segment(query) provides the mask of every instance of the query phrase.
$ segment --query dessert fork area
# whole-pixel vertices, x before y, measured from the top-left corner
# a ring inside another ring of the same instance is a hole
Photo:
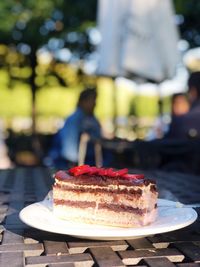
[[[33,228],[23,223],[19,217],[19,212],[25,207],[29,205],[43,200],[51,188],[54,181],[52,175],[55,170],[41,167],[31,168],[22,168],[17,168],[2,170],[0,172],[0,236],[1,240],[0,249],[0,267],[19,267],[23,266],[34,267],[49,267],[90,266],[99,267],[123,266],[158,267],[195,267],[200,266],[200,222],[199,218],[192,224],[184,228],[175,231],[162,233],[136,239],[103,241],[99,240],[80,239],[67,235],[52,233]],[[146,177],[155,179],[158,185],[159,197],[181,203],[186,204],[200,203],[200,194],[199,177],[194,175],[186,174],[175,172],[165,172],[157,170],[145,171],[137,170],[137,172],[144,173]],[[200,215],[200,208],[195,207],[195,211]],[[134,169],[129,172],[136,172]]]

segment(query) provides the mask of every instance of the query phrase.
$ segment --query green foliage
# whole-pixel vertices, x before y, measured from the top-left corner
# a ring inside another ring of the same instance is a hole
[[[61,87],[54,87],[50,88],[46,87],[37,92],[37,103],[36,101],[37,115],[40,116],[44,116],[48,117],[50,116],[59,117],[63,117],[63,118],[70,114],[75,109],[77,101],[78,96],[80,92],[80,88],[72,88],[64,89]]]
[[[130,115],[134,115],[137,117],[154,117],[158,115],[158,97],[154,96],[145,96],[139,95],[132,98],[130,110]]]
[[[174,2],[175,10],[177,14],[182,16],[182,20],[179,26],[180,32],[182,39],[184,39],[188,41],[191,47],[198,47],[200,44],[200,35],[199,31],[200,25],[200,21],[199,17],[200,11],[200,1],[192,0],[187,1],[183,0],[174,0]]]
[[[74,31],[78,32],[86,29],[85,25],[95,21],[96,15],[96,1],[90,0],[81,1],[79,0],[74,1],[70,0],[64,1],[66,0],[24,0],[22,1],[8,0],[6,1],[0,1],[0,34],[1,38],[0,42],[8,44],[12,42],[14,43],[23,42],[37,48],[48,41],[52,36],[63,37],[67,32]]]
[[[77,58],[82,59],[93,50],[93,46],[89,42],[87,31],[90,27],[94,26],[96,21],[96,15],[97,1],[91,0],[23,0],[19,1],[13,0],[0,1],[0,66],[4,68],[0,72],[0,97],[1,101],[0,110],[0,116],[11,118],[14,116],[31,116],[31,101],[32,97],[30,89],[32,86],[32,92],[36,92],[36,112],[38,116],[53,116],[66,117],[75,107],[77,98],[80,91],[85,85],[94,85],[98,84],[98,98],[96,112],[97,116],[102,120],[106,118],[112,118],[114,111],[116,98],[116,108],[118,116],[126,116],[133,114],[139,117],[144,116],[154,117],[158,112],[157,97],[152,97],[136,96],[125,88],[119,88],[113,87],[112,81],[108,79],[97,79],[83,74],[77,67],[52,60],[50,64],[41,64],[35,56],[38,49],[44,45],[47,47],[49,40],[56,38],[63,41],[62,48],[68,48],[72,54],[77,56]],[[198,15],[200,8],[200,4],[195,0],[188,1],[180,0],[174,0],[177,12],[185,16],[185,20],[181,27],[181,35],[189,41],[194,47],[199,40],[197,31],[194,26],[194,23],[199,23]],[[30,51],[25,53],[20,50],[20,44],[25,44],[30,47]],[[167,100],[164,107],[165,112],[169,109],[169,101]]]
[[[116,96],[117,116],[126,116],[130,115],[130,108],[134,106],[137,117],[154,117],[157,113],[157,98],[155,97],[136,96],[126,88],[118,87],[119,88],[114,87],[112,81],[109,79],[100,78],[98,81],[98,97],[97,101],[96,114],[100,120],[110,119],[113,117],[114,103],[114,95]],[[52,116],[55,117],[65,117],[71,113],[75,109],[78,96],[82,88],[77,86],[65,88],[61,87],[57,84],[56,86],[48,87],[43,87],[36,93],[36,108],[37,116],[48,117]],[[1,86],[0,91],[0,97],[1,101],[0,110],[0,117],[8,119],[21,116],[24,117],[31,117],[31,92],[29,86],[21,81],[15,82],[12,89],[8,90],[8,83],[9,79],[6,70],[0,70],[0,82]]]

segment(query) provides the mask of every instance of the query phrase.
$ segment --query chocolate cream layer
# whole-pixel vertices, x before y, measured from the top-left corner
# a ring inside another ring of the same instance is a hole
[[[90,176],[84,175],[76,177],[71,176],[67,173],[63,172],[62,177],[58,176],[55,177],[55,184],[53,188],[54,203],[58,203],[60,201],[68,201],[73,200],[79,203],[97,202],[102,205],[106,204],[110,206],[114,203],[117,203],[117,206],[129,207],[133,209],[147,209],[149,210],[154,209],[157,197],[157,192],[155,183],[150,180],[145,179],[139,180],[129,180],[121,178],[113,178],[98,176]]]
[[[66,172],[62,171],[61,175],[55,176],[55,186],[57,186],[63,189],[80,190],[81,192],[85,190],[88,191],[89,189],[91,193],[96,191],[100,192],[101,190],[106,191],[111,191],[128,193],[132,193],[141,194],[143,189],[146,187],[150,186],[150,190],[152,193],[157,192],[155,182],[149,179],[140,179],[136,180],[136,179],[131,180],[122,178],[112,178],[106,176],[84,175],[77,176],[75,177],[70,175]]]
[[[140,215],[146,214],[147,213],[151,211],[147,209],[145,209],[134,208],[129,206],[111,204],[103,203],[98,203],[98,209],[104,209],[117,212],[128,212]],[[68,201],[63,200],[59,200],[55,199],[54,202],[55,205],[59,205],[66,206],[64,205],[74,208],[79,208],[83,209],[90,208],[96,209],[94,208],[97,207],[97,203],[93,201],[94,202],[80,201],[72,201],[68,200]],[[153,207],[155,208],[158,206],[156,205]]]

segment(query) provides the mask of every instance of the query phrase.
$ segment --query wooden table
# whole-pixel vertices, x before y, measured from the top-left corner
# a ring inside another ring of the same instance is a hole
[[[108,241],[94,241],[77,239],[66,235],[59,235],[38,230],[30,227],[22,223],[18,216],[20,210],[25,206],[43,199],[51,187],[53,181],[51,177],[52,171],[42,168],[15,168],[17,169],[0,171],[0,236],[1,240],[0,251],[0,267],[19,267],[23,266],[36,267],[40,266],[45,267],[94,266],[109,267],[130,266],[171,267],[175,266],[180,267],[195,267],[200,266],[200,221],[198,220],[190,226],[180,230],[163,234],[159,234],[151,237],[134,240]],[[200,177],[181,174],[179,173],[166,173],[158,171],[154,171],[145,174],[154,179],[155,178],[158,182],[159,189],[162,195],[170,192],[169,197],[174,196],[185,203],[200,202],[200,190],[199,181]]]

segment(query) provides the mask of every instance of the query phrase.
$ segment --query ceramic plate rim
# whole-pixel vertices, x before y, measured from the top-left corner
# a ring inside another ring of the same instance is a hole
[[[198,215],[194,209],[190,208],[176,208],[176,202],[164,199],[158,199],[158,217],[155,222],[150,225],[138,228],[122,228],[106,226],[77,223],[66,221],[56,218],[53,214],[51,209],[52,203],[48,200],[43,201],[34,203],[22,209],[19,214],[21,221],[30,226],[41,230],[59,234],[71,235],[76,237],[88,239],[105,240],[111,240],[130,239],[142,237],[177,230],[185,227],[191,224],[196,220]],[[163,216],[162,214],[169,214],[169,217],[172,212],[177,212],[184,216],[184,214],[187,215],[185,220],[181,220],[173,223],[171,225],[166,223],[162,222]],[[42,224],[37,216],[41,215],[43,220],[46,215],[50,220],[45,221],[47,222]],[[38,211],[37,215],[32,211]]]

